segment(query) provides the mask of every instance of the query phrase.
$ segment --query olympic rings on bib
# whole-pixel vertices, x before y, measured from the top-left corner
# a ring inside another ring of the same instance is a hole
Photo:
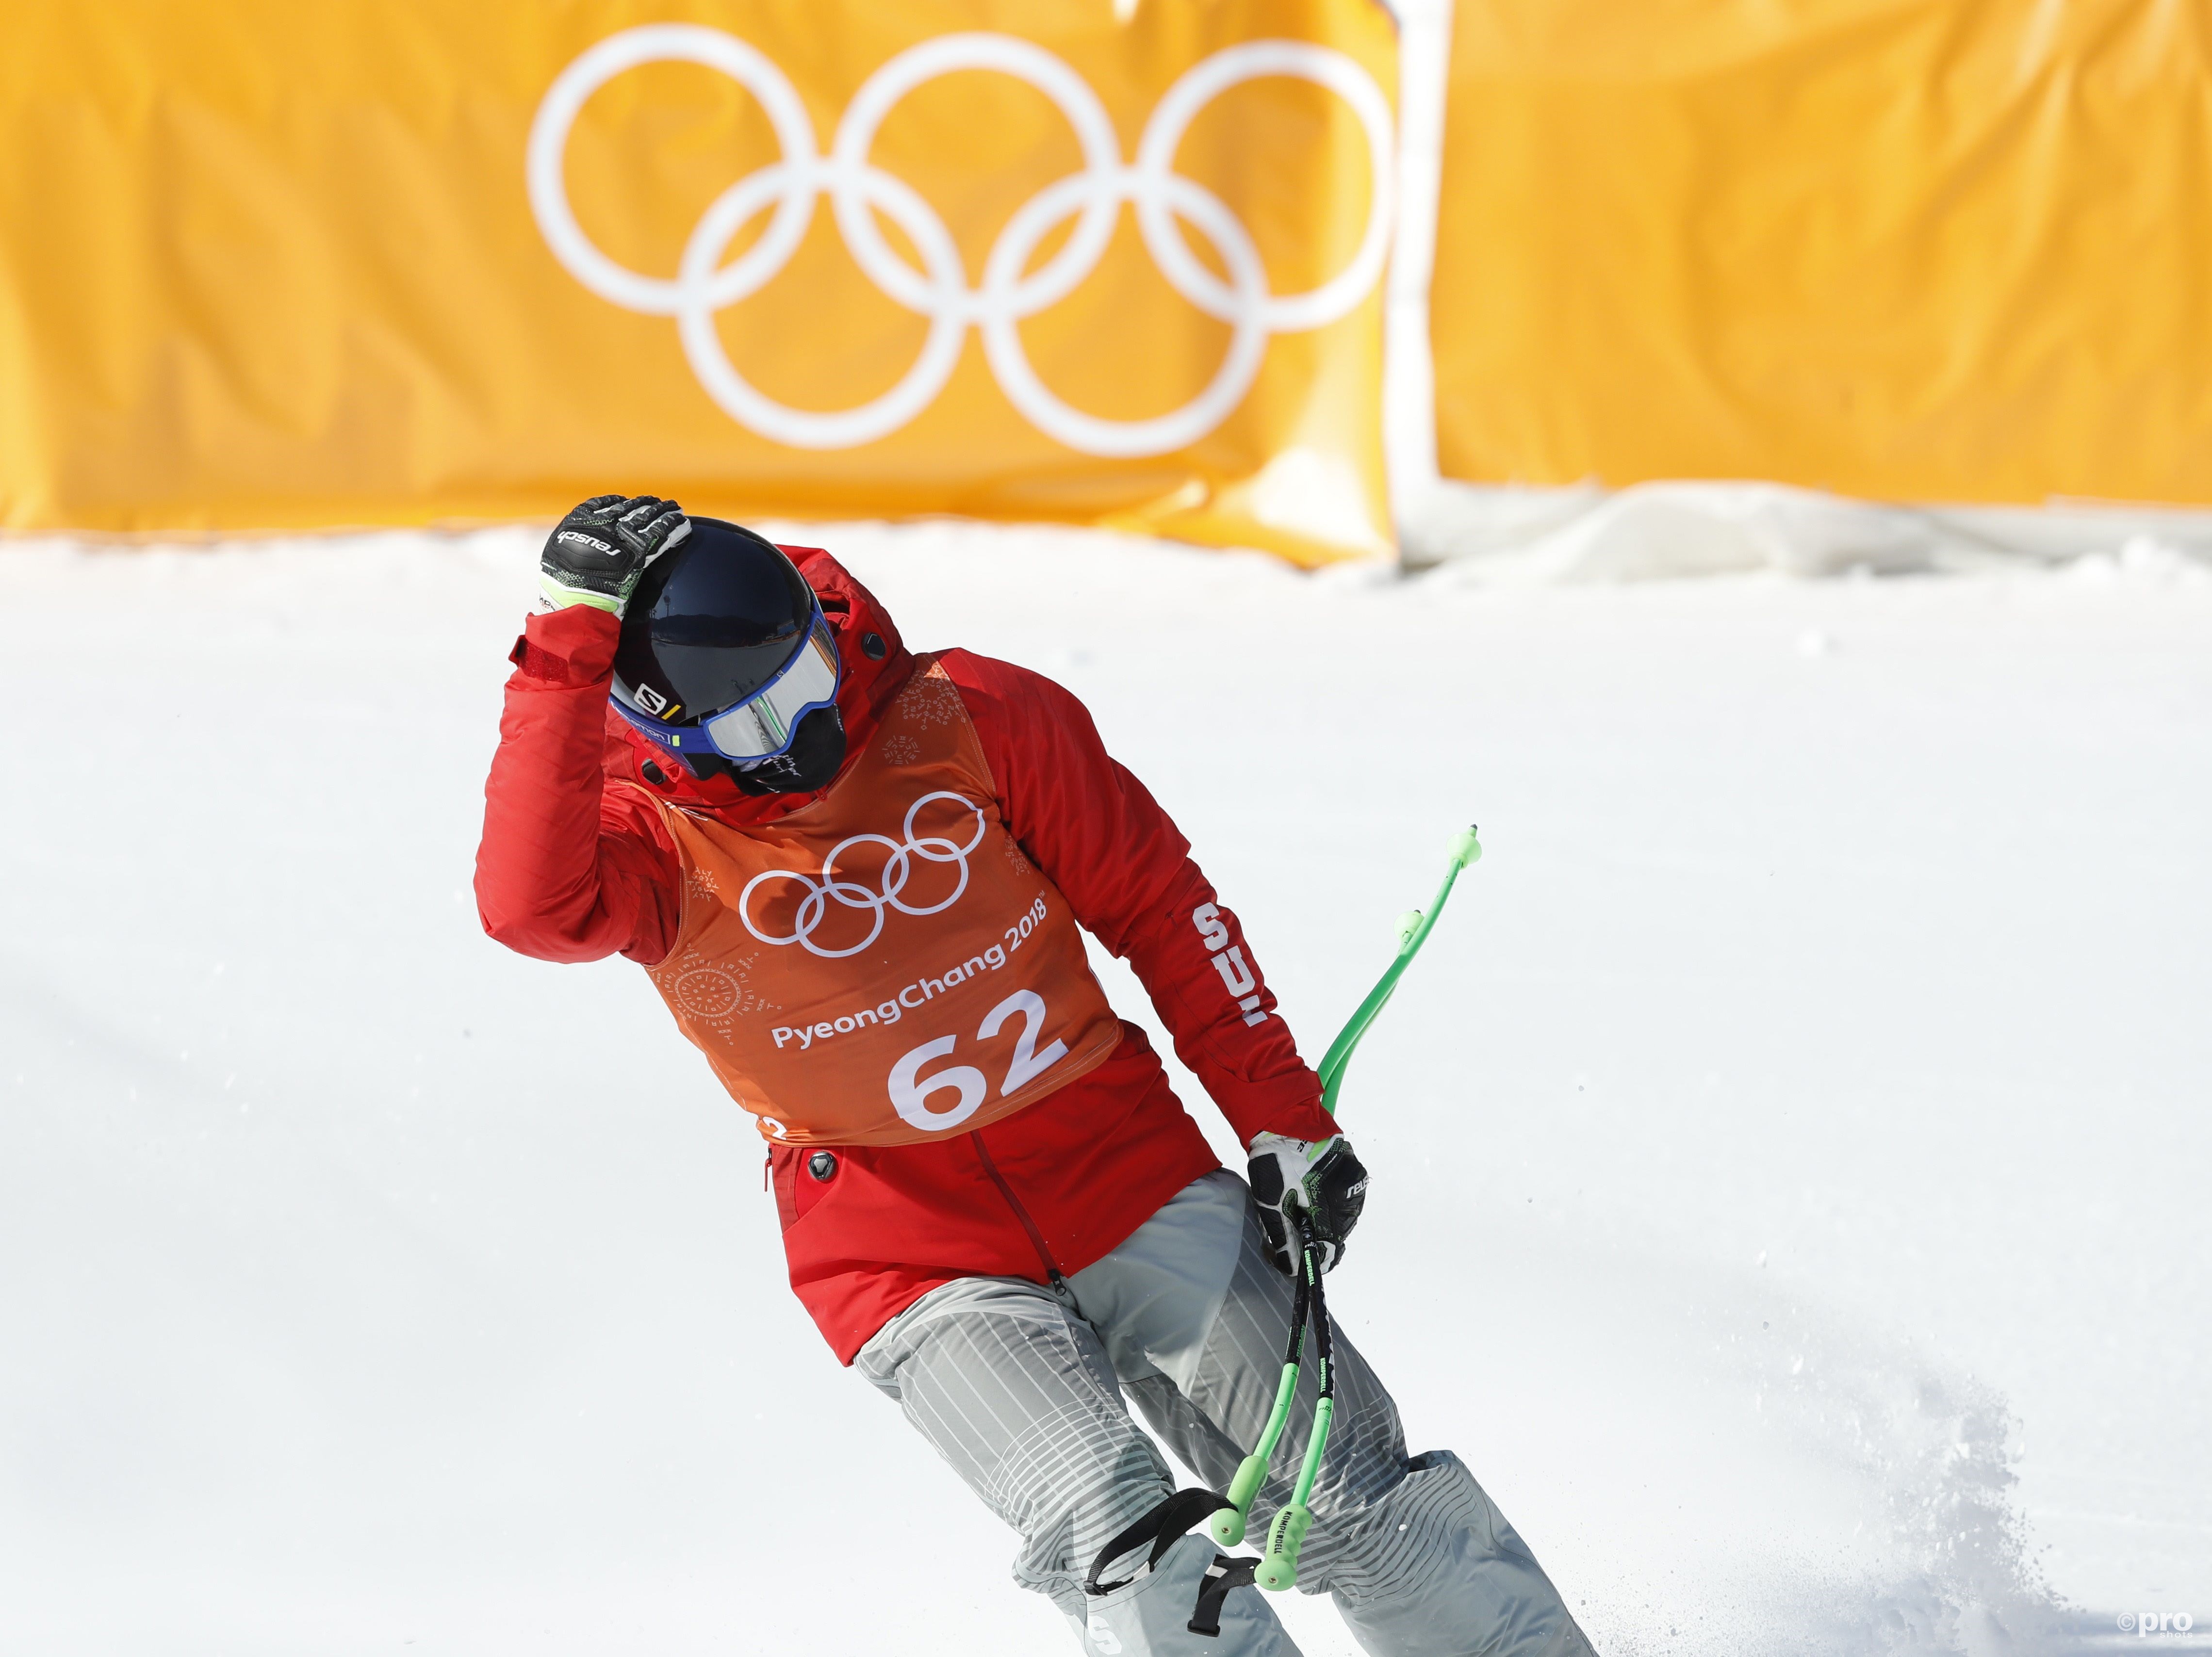
[[[799,871],[769,870],[754,876],[743,889],[736,908],[750,935],[775,947],[799,943],[811,953],[825,959],[850,956],[870,946],[882,934],[887,908],[915,916],[933,915],[951,907],[964,892],[969,881],[968,857],[981,843],[988,827],[984,814],[964,794],[938,790],[918,798],[906,812],[902,825],[903,844],[872,832],[853,835],[838,843],[825,858],[818,881]],[[750,897],[763,883],[778,880],[796,881],[808,889],[798,907],[790,935],[773,936],[759,929],[750,914]],[[951,894],[936,902],[917,907],[900,901],[916,857],[928,862],[957,865],[958,878]],[[939,835],[916,836],[915,818],[926,805],[942,798],[966,806],[975,818],[974,832],[963,846]],[[866,936],[848,948],[832,949],[818,946],[812,939],[833,901],[849,908],[872,910],[872,923]],[[836,873],[836,863],[854,847],[872,843],[889,848],[890,854],[882,872],[882,892]]]
[[[792,447],[831,451],[865,444],[900,430],[934,401],[953,373],[972,324],[1000,389],[1036,429],[1079,452],[1109,458],[1148,457],[1187,446],[1209,434],[1240,404],[1260,371],[1270,334],[1316,329],[1346,314],[1372,290],[1383,269],[1392,216],[1391,109],[1379,86],[1347,55],[1304,41],[1261,39],[1218,50],[1180,76],[1152,112],[1132,165],[1124,166],[1112,119],[1092,88],[1063,60],[1032,42],[992,32],[945,34],[905,50],[876,70],[847,106],[828,156],[820,155],[805,104],[784,72],[755,47],[722,31],[695,24],[648,24],[621,31],[586,51],[554,80],[534,117],[526,162],[529,198],[540,230],[559,263],[588,290],[626,310],[675,318],[686,359],[702,385],[725,413],[760,436]],[[616,76],[649,63],[691,62],[730,76],[762,104],[781,156],[732,185],[707,208],[690,235],[674,280],[649,277],[614,263],[582,231],[565,191],[567,139],[586,100]],[[1359,246],[1343,272],[1303,294],[1273,295],[1251,233],[1218,196],[1172,170],[1176,152],[1194,118],[1229,88],[1267,76],[1305,79],[1340,96],[1360,121],[1370,154],[1373,195]],[[1111,421],[1074,410],[1047,388],[1025,355],[1018,325],[1066,297],[1098,266],[1124,201],[1133,205],[1145,246],[1164,277],[1185,300],[1231,329],[1231,343],[1211,383],[1183,407],[1150,419]],[[884,294],[930,324],[915,363],[891,390],[858,407],[829,413],[803,410],[774,401],[745,380],[726,355],[714,317],[757,291],[788,264],[824,193],[854,260]],[[1046,187],[1014,213],[987,255],[981,287],[971,288],[951,230],[916,191],[868,160],[880,124],[902,98],[929,81],[967,69],[1002,72],[1042,92],[1071,124],[1085,167]],[[873,217],[878,210],[898,225],[923,260],[919,272],[892,250]],[[1023,274],[1034,250],[1067,219],[1076,222],[1066,243],[1036,271]],[[1206,237],[1228,274],[1224,282],[1193,254],[1177,221]],[[771,217],[758,240],[727,265],[717,263],[742,230],[765,211]]]

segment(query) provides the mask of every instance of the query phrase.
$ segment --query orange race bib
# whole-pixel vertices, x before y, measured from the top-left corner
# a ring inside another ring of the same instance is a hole
[[[1088,965],[1079,927],[1065,899],[1005,829],[987,762],[957,688],[932,656],[923,656],[864,754],[822,798],[769,824],[735,828],[664,804],[684,868],[684,909],[677,944],[649,973],[684,1032],[769,1138],[793,1144],[900,1144],[978,1128],[1021,1109],[1102,1062],[1120,1041],[1119,1023]]]

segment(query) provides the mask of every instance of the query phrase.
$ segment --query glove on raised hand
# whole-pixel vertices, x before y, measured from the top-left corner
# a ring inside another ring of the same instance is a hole
[[[1296,1276],[1299,1268],[1300,1242],[1290,1217],[1303,1217],[1308,1235],[1319,1246],[1321,1271],[1327,1272],[1340,1259],[1346,1240],[1361,1216],[1368,1181],[1367,1171],[1342,1135],[1312,1143],[1262,1132],[1248,1147],[1249,1181],[1273,1263],[1287,1275]]]
[[[687,537],[691,527],[677,502],[647,495],[627,498],[609,494],[582,502],[566,516],[550,536],[541,555],[539,610],[550,612],[580,604],[621,616],[647,564]]]

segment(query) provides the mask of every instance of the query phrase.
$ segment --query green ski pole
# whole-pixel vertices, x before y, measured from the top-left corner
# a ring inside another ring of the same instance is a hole
[[[1297,1554],[1311,1518],[1308,1500],[1320,1467],[1334,1407],[1333,1369],[1318,1256],[1301,1226],[1302,1259],[1285,1358],[1273,1409],[1257,1445],[1239,1466],[1224,1503],[1208,1520],[1209,1533],[1221,1545],[1233,1546],[1243,1540],[1251,1508],[1285,1427],[1301,1375],[1304,1328],[1311,1311],[1322,1384],[1308,1448],[1291,1502],[1279,1510],[1271,1528],[1256,1581],[1266,1590],[1282,1592],[1295,1585]],[[1331,1045],[1320,1068],[1324,1106],[1333,1113],[1350,1058],[1429,936],[1460,873],[1481,856],[1476,828],[1472,825],[1452,841],[1447,872],[1428,911],[1412,911],[1401,918],[1397,952],[1380,979]]]
[[[1287,1423],[1301,1371],[1302,1348],[1308,1320],[1310,1283],[1318,1282],[1318,1275],[1311,1272],[1311,1250],[1303,1249],[1301,1270],[1294,1283],[1294,1302],[1285,1360],[1273,1405],[1257,1446],[1241,1463],[1228,1492],[1228,1503],[1214,1512],[1208,1521],[1208,1532],[1220,1545],[1234,1546],[1243,1541],[1251,1505],[1266,1475],[1271,1459]]]
[[[1255,1581],[1266,1591],[1284,1592],[1295,1586],[1299,1551],[1312,1520],[1310,1500],[1324,1453],[1334,1411],[1334,1369],[1330,1332],[1322,1289],[1320,1252],[1301,1226],[1302,1269],[1308,1281],[1316,1352],[1320,1366],[1320,1382],[1307,1451],[1290,1501],[1279,1510],[1268,1533]]]
[[[1452,890],[1459,873],[1481,856],[1476,828],[1472,825],[1452,841],[1447,872],[1428,911],[1412,910],[1400,919],[1398,953],[1327,1052],[1318,1071],[1324,1088],[1323,1105],[1333,1113],[1345,1070],[1357,1046],[1395,991],[1401,976],[1425,944]]]

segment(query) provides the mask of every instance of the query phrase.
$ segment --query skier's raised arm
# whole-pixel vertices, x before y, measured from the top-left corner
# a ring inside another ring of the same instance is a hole
[[[521,953],[554,962],[582,962],[617,953],[649,966],[665,956],[676,933],[681,875],[673,842],[659,812],[640,791],[605,782],[603,768],[609,689],[620,637],[620,606],[647,563],[689,528],[674,502],[607,496],[580,505],[550,537],[541,563],[540,599],[512,654],[497,750],[487,780],[485,819],[474,883],[479,913],[487,934]]]

